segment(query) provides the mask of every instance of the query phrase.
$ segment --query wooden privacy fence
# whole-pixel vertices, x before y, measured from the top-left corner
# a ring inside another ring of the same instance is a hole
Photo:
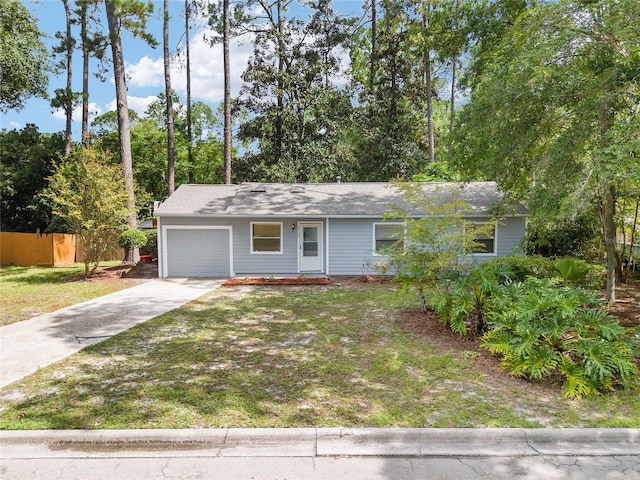
[[[57,266],[70,265],[84,260],[82,244],[81,239],[75,235],[54,233],[50,234],[0,232],[0,265],[5,266]],[[116,246],[103,256],[102,261],[122,260],[125,256],[122,248]]]

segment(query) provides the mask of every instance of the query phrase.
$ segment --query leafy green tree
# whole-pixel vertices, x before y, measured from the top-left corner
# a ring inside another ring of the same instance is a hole
[[[571,207],[586,210],[593,201],[600,214],[600,222],[607,258],[607,301],[615,302],[615,284],[621,277],[621,256],[617,246],[616,220],[621,188],[627,180],[638,179],[637,145],[615,140],[631,132],[640,132],[637,111],[640,92],[640,31],[635,27],[640,20],[640,10],[635,0],[606,0],[595,2],[562,0],[532,8],[519,17],[487,59],[470,100],[460,112],[455,162],[470,175],[480,174],[498,180],[502,188],[528,198],[534,214],[552,216]]]
[[[436,147],[445,136],[449,127],[449,115],[446,102],[440,99],[443,83],[440,73],[452,54],[450,50],[439,52],[444,43],[439,36],[444,29],[444,16],[440,2],[409,0],[386,0],[379,3],[368,28],[361,28],[356,34],[351,51],[353,76],[352,81],[358,100],[353,130],[355,162],[353,180],[387,180],[397,177],[410,178],[435,161],[444,159],[444,150],[441,154]]]
[[[341,18],[333,11],[331,2],[324,0],[306,2],[306,7],[311,11],[308,23],[292,15],[284,15],[290,1],[277,0],[271,4],[257,2],[260,12],[253,56],[243,75],[246,85],[241,92],[240,105],[250,113],[240,127],[238,137],[250,144],[246,154],[236,162],[235,180],[294,181],[320,181],[334,178],[339,172],[342,151],[338,143],[348,122],[351,105],[348,91],[337,86],[341,71],[337,50],[348,42],[348,28],[350,21]]]
[[[64,137],[59,134],[40,133],[36,125],[30,124],[20,130],[0,131],[0,231],[27,232],[43,231],[65,232],[65,226],[55,222],[51,212],[51,206],[47,200],[39,196],[40,192],[47,187],[48,183],[46,179],[53,173],[55,160],[64,153]]]
[[[428,297],[431,291],[440,287],[445,278],[458,275],[466,270],[469,264],[468,256],[478,245],[475,240],[490,224],[485,227],[474,224],[463,217],[468,207],[453,190],[443,187],[438,190],[438,198],[426,195],[422,184],[413,182],[397,182],[393,185],[403,194],[403,205],[395,205],[385,217],[388,220],[401,220],[403,228],[398,234],[396,243],[388,249],[389,262],[379,266],[384,270],[391,268],[395,271],[395,279],[407,288],[416,290],[421,299],[421,308],[425,312],[430,302]]]
[[[164,199],[167,195],[167,171],[165,158],[167,150],[166,134],[165,93],[158,93],[158,99],[150,104],[142,117],[130,110],[129,114],[131,121],[131,145],[133,161],[133,173],[137,191],[137,204],[139,209],[148,210],[148,203],[152,200]],[[180,104],[180,98],[173,92],[175,135],[175,183],[176,187],[189,181],[190,174],[196,183],[220,183],[222,179],[222,143],[213,135],[218,128],[218,120],[210,106],[202,102],[194,102],[192,109],[192,130],[195,140],[192,146],[192,162],[189,161],[188,127],[185,107]],[[104,149],[116,152],[118,148],[117,119],[116,111],[111,111],[104,114],[94,120],[93,125]],[[119,157],[115,154],[114,161],[119,161]]]
[[[12,109],[21,109],[27,99],[33,96],[47,97],[48,74],[50,66],[47,50],[41,39],[42,35],[37,26],[37,22],[30,14],[27,8],[17,0],[0,0],[0,111],[5,112]]]
[[[577,214],[573,214],[542,217],[537,217],[528,223],[527,230],[526,249],[527,253],[541,255],[549,257],[558,257],[571,256],[592,261],[599,261],[601,253],[601,233],[597,213],[594,208],[590,208]]]
[[[111,163],[109,156],[96,145],[85,144],[72,150],[71,154],[56,165],[55,171],[49,179],[49,189],[43,195],[53,201],[53,212],[61,217],[70,227],[71,231],[82,239],[85,253],[85,277],[90,276],[98,266],[101,258],[109,246],[114,244],[121,232],[126,229],[130,213],[128,209],[128,198],[120,167]]]
[[[146,235],[143,231],[136,229],[128,229],[120,234],[118,237],[118,245],[125,249],[125,261],[132,263],[132,253],[133,249],[146,246],[148,239]]]

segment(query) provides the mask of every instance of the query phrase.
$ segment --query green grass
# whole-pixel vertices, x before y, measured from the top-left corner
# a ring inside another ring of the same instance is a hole
[[[480,356],[467,350],[452,351],[411,332],[397,313],[409,304],[415,305],[415,298],[398,296],[391,285],[365,284],[323,287],[241,287],[218,290],[181,308],[138,326],[4,389],[0,394],[0,429],[271,427],[332,426],[476,427],[607,426],[640,427],[640,401],[637,390],[581,400],[563,399],[558,386],[516,380],[501,372],[479,368]]]
[[[84,264],[77,264],[70,267],[1,267],[0,272],[0,326],[9,324],[30,318],[35,315],[45,313],[125,288],[132,285],[124,281],[104,282],[98,282],[88,281],[83,278]],[[107,265],[116,264],[120,262],[111,262]]]

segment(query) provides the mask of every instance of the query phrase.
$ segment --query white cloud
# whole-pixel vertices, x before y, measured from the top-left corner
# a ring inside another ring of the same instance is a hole
[[[128,107],[130,110],[134,110],[138,115],[143,116],[149,104],[157,100],[157,96],[151,95],[152,96],[143,97],[129,96],[127,97]],[[115,111],[117,107],[116,98],[111,101],[106,106],[108,111]]]
[[[10,120],[9,124],[12,129],[21,129],[22,127],[22,126],[19,122],[11,121]]]
[[[162,58],[153,60],[147,56],[143,56],[137,63],[128,65],[126,66],[127,82],[128,86],[133,87],[160,87],[163,85],[164,69],[164,63]]]
[[[103,113],[103,109],[98,105],[94,102],[89,102],[89,123],[98,116]],[[72,115],[72,120],[75,122],[82,122],[82,105],[80,104],[74,108]],[[65,120],[66,116],[63,108],[59,108],[52,113],[52,117],[59,120]]]
[[[193,99],[216,103],[222,101],[224,89],[222,44],[217,44],[212,47],[203,38],[204,30],[194,34],[191,40],[191,90]],[[154,60],[145,55],[135,64],[127,65],[128,85],[133,87],[157,88],[159,92],[164,90],[164,65],[162,57]],[[232,96],[237,96],[242,84],[241,76],[253,51],[253,44],[250,38],[240,38],[232,40],[230,47],[230,67]],[[186,98],[186,70],[183,51],[177,58],[172,61],[171,70],[172,87],[179,95],[183,103]]]

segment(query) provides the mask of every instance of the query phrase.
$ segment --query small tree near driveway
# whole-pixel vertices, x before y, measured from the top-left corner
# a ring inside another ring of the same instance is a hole
[[[87,144],[72,150],[71,154],[56,165],[54,173],[49,179],[49,190],[44,194],[53,201],[53,212],[65,220],[73,232],[81,238],[84,248],[85,277],[91,276],[98,266],[100,260],[109,246],[114,245],[119,235],[127,226],[128,211],[127,204],[128,197],[125,190],[123,178],[119,166],[111,164],[107,154],[97,144]]]
[[[385,216],[385,220],[402,220],[404,227],[403,238],[388,249],[389,261],[388,266],[396,269],[395,280],[400,282],[404,287],[415,289],[420,296],[423,312],[427,310],[429,290],[440,287],[447,276],[455,275],[465,270],[470,264],[468,254],[483,246],[475,240],[482,237],[485,229],[493,228],[493,222],[486,222],[482,224],[473,223],[465,219],[464,215],[468,208],[465,202],[457,197],[455,191],[443,189],[436,199],[426,196],[420,183],[398,181],[390,188],[397,188],[403,195],[403,204],[392,206],[391,211]]]

